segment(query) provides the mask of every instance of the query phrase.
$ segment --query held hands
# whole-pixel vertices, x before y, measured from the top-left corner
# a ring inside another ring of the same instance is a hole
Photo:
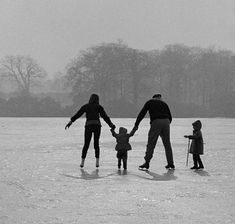
[[[113,124],[111,128],[111,130],[113,130],[117,127]]]
[[[72,125],[72,121],[71,121],[65,126],[65,130],[71,126]]]
[[[130,133],[134,135],[134,133],[138,130],[138,126],[134,126]]]

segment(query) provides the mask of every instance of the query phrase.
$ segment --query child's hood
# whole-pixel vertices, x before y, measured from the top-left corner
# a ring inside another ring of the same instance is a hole
[[[127,129],[123,127],[120,127],[119,129],[119,133],[122,134],[126,134],[127,133]]]
[[[197,130],[200,130],[202,128],[202,124],[200,120],[198,120],[194,122],[191,124],[197,128]]]

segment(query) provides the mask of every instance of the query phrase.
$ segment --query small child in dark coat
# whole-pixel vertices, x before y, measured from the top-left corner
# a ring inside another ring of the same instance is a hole
[[[118,169],[122,168],[121,167],[121,160],[123,163],[123,167],[125,171],[127,168],[127,159],[128,155],[127,151],[131,150],[132,148],[129,142],[129,138],[133,136],[136,130],[134,127],[131,132],[128,135],[127,130],[127,129],[123,127],[120,127],[119,129],[119,133],[117,133],[112,129],[110,129],[111,132],[113,136],[114,137],[116,138],[116,142],[117,142],[115,149],[117,151],[118,165]]]
[[[200,155],[202,155],[204,151],[203,142],[202,131],[201,133],[202,124],[200,120],[198,120],[193,123],[192,122],[193,128],[193,135],[186,135],[183,137],[187,138],[192,139],[189,152],[194,155],[193,156],[194,166],[190,168],[193,169],[203,169],[204,167],[200,157]]]

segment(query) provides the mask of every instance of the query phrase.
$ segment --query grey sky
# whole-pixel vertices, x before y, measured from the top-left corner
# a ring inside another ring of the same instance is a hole
[[[78,55],[79,51],[102,42],[113,42],[118,39],[122,39],[131,47],[139,49],[160,49],[168,44],[178,43],[182,43],[189,46],[198,46],[205,47],[214,46],[217,48],[227,49],[235,52],[235,0],[0,0],[0,59],[7,55],[14,55],[18,54],[31,56],[51,75],[58,71],[63,70],[69,60]]]

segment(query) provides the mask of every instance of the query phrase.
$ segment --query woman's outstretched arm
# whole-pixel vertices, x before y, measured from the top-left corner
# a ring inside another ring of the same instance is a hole
[[[84,106],[82,106],[75,115],[70,118],[70,120],[65,127],[65,130],[71,126],[73,122],[83,115],[83,114],[85,111],[85,110]]]
[[[111,121],[109,117],[106,113],[103,107],[101,106],[100,105],[100,110],[99,111],[100,115],[109,126],[111,129],[115,129],[115,126]]]

